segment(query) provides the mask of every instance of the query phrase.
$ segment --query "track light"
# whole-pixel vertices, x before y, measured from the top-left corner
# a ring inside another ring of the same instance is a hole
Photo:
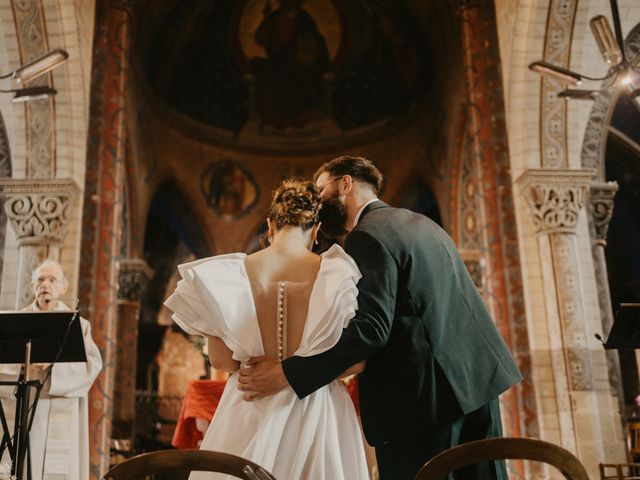
[[[590,24],[592,32],[596,40],[598,46],[606,63],[612,66],[620,64],[624,58],[618,45],[607,18],[601,15],[593,17],[590,21]]]
[[[537,61],[530,64],[529,68],[533,71],[565,81],[573,85],[580,85],[582,82],[582,76],[565,68],[559,67],[545,61]]]
[[[635,87],[633,75],[640,72],[636,66],[627,59],[624,49],[624,43],[617,0],[609,0],[613,25],[613,31],[607,18],[601,15],[597,15],[590,20],[590,26],[599,49],[609,68],[606,75],[599,77],[593,77],[562,68],[545,61],[532,62],[528,67],[533,71],[560,79],[575,85],[580,85],[584,80],[599,82],[610,80],[601,88],[608,88],[614,84],[626,91],[632,92],[632,96],[637,96],[638,89]],[[577,90],[567,89],[557,95],[567,99],[596,99],[600,90]]]
[[[56,49],[48,53],[17,69],[9,74],[5,75],[0,78],[12,77],[17,83],[25,83],[55,68],[67,60],[69,56],[67,52],[61,49]]]

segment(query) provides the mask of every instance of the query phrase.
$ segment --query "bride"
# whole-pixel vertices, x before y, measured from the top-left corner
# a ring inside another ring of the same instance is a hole
[[[220,255],[178,266],[182,278],[174,293],[164,302],[173,312],[173,320],[187,333],[206,336],[212,365],[231,373],[221,400],[200,448],[230,453],[249,459],[264,467],[278,479],[309,479],[356,480],[369,478],[362,439],[354,408],[344,386],[337,380],[300,400],[289,386],[272,396],[251,402],[244,401],[237,387],[237,370],[251,357],[266,355],[281,359],[294,355],[309,356],[324,352],[337,343],[343,329],[355,314],[357,290],[356,284],[361,275],[354,261],[336,244],[320,256],[311,252],[319,227],[320,197],[314,184],[307,181],[289,180],[283,182],[274,195],[268,217],[270,247],[250,255],[239,253]],[[218,474],[195,472],[189,478],[198,480],[219,478]],[[362,371],[364,365],[358,364],[343,374],[348,375]]]

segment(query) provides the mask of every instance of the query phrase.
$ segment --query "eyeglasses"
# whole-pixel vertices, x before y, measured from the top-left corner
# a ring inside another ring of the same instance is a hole
[[[323,193],[327,186],[331,184],[344,178],[344,174],[343,176],[337,177],[333,179],[328,181],[322,185],[317,187],[320,195]]]

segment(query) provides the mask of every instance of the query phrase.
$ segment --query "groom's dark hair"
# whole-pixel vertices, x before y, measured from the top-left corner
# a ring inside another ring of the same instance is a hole
[[[349,175],[356,180],[362,181],[370,185],[377,196],[382,186],[383,177],[379,169],[368,159],[364,157],[350,156],[341,156],[323,164],[315,173],[313,178],[315,182],[322,173],[327,172],[332,177],[340,177],[345,175]]]

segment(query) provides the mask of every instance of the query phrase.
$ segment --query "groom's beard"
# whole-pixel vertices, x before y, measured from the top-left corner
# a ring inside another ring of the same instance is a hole
[[[321,223],[321,228],[320,230],[324,236],[330,239],[337,239],[347,234],[348,232],[345,227],[347,216],[345,205],[341,203],[338,196],[335,196],[323,201],[319,215]]]

